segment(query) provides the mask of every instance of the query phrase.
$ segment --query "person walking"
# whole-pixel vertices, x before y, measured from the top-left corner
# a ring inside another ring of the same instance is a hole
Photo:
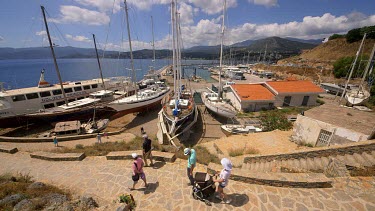
[[[196,165],[196,153],[194,149],[186,148],[184,150],[184,155],[188,156],[187,174],[187,175],[189,179],[190,183],[187,184],[189,185],[194,185],[193,171]]]
[[[144,140],[143,145],[143,156],[146,168],[148,166],[147,159],[150,159],[150,164],[151,166],[155,165],[153,163],[152,152],[152,148],[151,139],[149,139],[147,134],[144,134],[143,136]]]
[[[144,182],[144,184],[147,189],[148,185],[146,180],[146,176],[143,170],[144,163],[142,159],[136,154],[138,153],[132,153],[132,158],[134,159],[132,164],[132,168],[133,174],[132,173],[133,186],[128,188],[131,190],[134,190],[135,188],[135,186],[138,182],[140,177]]]
[[[58,148],[58,141],[56,136],[53,136],[53,142],[56,148],[57,146]]]
[[[231,201],[231,199],[228,199],[227,195],[224,192],[224,188],[228,185],[230,174],[231,176],[232,165],[231,161],[227,158],[223,158],[221,161],[222,167],[223,165],[223,171],[222,169],[220,173],[218,179],[213,179],[214,182],[218,182],[219,184],[217,187],[216,194],[217,192],[216,198],[220,199],[221,200],[225,203],[229,204]]]
[[[101,134],[99,133],[97,133],[97,143],[101,143]]]

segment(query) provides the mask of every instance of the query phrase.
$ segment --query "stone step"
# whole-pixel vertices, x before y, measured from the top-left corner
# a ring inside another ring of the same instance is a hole
[[[142,157],[142,152],[141,150],[137,150],[135,151],[117,151],[108,153],[107,157],[106,155],[107,160],[118,160],[133,159],[131,155],[134,152],[138,154],[138,156]],[[152,156],[154,160],[168,162],[174,162],[176,158],[176,155],[173,153],[164,152],[156,151],[152,151]]]
[[[366,159],[357,153],[355,153],[352,155],[353,157],[359,164],[363,166],[368,167],[372,166],[371,162],[370,162]]]
[[[265,163],[266,162],[260,162],[260,163],[258,171],[263,172],[264,171]]]
[[[270,172],[272,168],[272,162],[266,162],[265,164],[264,171],[266,172]]]
[[[318,170],[317,166],[316,166],[313,158],[307,158],[306,161],[307,165],[307,169],[310,170]]]
[[[375,151],[372,151],[371,154],[375,159]]]
[[[316,171],[317,170],[324,170],[324,167],[322,159],[319,157],[315,157],[313,158],[314,162]]]
[[[321,161],[323,168],[322,167],[323,170],[328,166],[329,162],[329,158],[325,157],[321,157],[321,159],[320,157]]]
[[[14,147],[2,146],[0,146],[0,152],[9,153],[9,154],[13,154],[19,151],[18,150],[18,149]]]
[[[80,161],[84,159],[85,158],[85,154],[83,153],[55,153],[39,151],[40,152],[34,152],[30,154],[30,157],[33,158],[51,161]]]
[[[309,170],[308,169],[306,159],[302,158],[300,160],[300,165],[301,169]]]
[[[292,163],[293,161],[293,166],[290,167],[297,169],[301,169],[301,167],[299,159],[293,159]]]
[[[375,165],[375,158],[371,156],[371,154],[366,153],[368,152],[363,152],[362,155],[363,157],[371,163],[373,164],[371,165]]]
[[[345,165],[350,166],[356,167],[360,167],[360,164],[357,163],[351,155],[347,155],[347,154],[345,155],[337,155],[336,158],[337,159],[344,163]]]
[[[259,167],[260,163],[258,162],[256,162],[255,165],[253,163],[254,167],[253,171],[258,171],[259,169]]]
[[[269,173],[263,172],[254,172],[244,171],[238,168],[233,168],[232,173],[230,179],[246,183],[253,184],[273,186],[282,187],[289,187],[298,188],[296,187],[305,188],[324,188],[331,187],[332,180],[328,178],[323,174],[319,173],[277,173],[273,172]],[[206,171],[210,174],[214,174],[217,172],[222,170],[222,166],[214,163],[209,163]]]

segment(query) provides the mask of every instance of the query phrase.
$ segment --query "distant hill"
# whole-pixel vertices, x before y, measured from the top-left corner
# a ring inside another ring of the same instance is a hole
[[[285,37],[284,39],[291,40],[291,41],[295,41],[303,43],[306,43],[318,45],[321,44],[324,39],[308,39],[308,40],[296,38],[289,37]]]
[[[246,41],[239,42],[231,45],[231,47],[247,47],[254,43],[255,42],[257,41],[255,40],[244,40]]]
[[[266,45],[267,47],[267,51],[270,52],[280,52],[280,53],[284,52],[298,53],[302,50],[314,48],[316,44],[305,43],[281,38],[279,37],[271,37],[267,38],[254,41],[252,44],[247,47],[246,46],[246,50],[251,51],[256,51],[260,52],[261,51],[265,51]]]

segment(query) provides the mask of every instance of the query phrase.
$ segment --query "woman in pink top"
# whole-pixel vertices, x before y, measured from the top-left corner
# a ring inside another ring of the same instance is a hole
[[[143,161],[136,153],[132,153],[132,158],[133,156],[134,161],[132,165],[133,174],[132,177],[133,183],[133,187],[129,187],[129,189],[133,190],[135,189],[135,185],[139,182],[138,181],[140,177],[144,182],[146,189],[148,185],[147,183],[145,174],[143,171],[144,162]]]

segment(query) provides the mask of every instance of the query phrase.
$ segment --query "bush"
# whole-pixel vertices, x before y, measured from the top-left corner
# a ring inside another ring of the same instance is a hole
[[[281,112],[277,111],[272,111],[268,112],[264,112],[262,116],[260,116],[260,119],[262,123],[263,131],[272,131],[277,129],[282,130],[290,130],[292,127],[292,123],[288,121],[288,120],[285,114]]]
[[[82,144],[78,144],[74,147],[77,149],[83,149],[84,147]]]
[[[361,28],[355,28],[357,29],[353,29],[348,32],[346,36],[346,40],[348,43],[352,43],[360,40],[363,38],[363,34],[361,34]]]
[[[239,156],[244,154],[244,148],[238,148],[234,149],[232,148],[228,150],[229,156],[234,157]]]
[[[325,101],[321,100],[322,99],[317,99],[316,102],[321,105],[325,104]]]
[[[349,71],[352,63],[353,63],[354,59],[354,57],[343,57],[339,59],[333,64],[334,70],[334,76],[337,78],[345,77]]]
[[[197,157],[197,162],[203,164],[207,165],[211,162],[220,164],[220,160],[217,156],[212,154],[203,146],[196,146],[192,148],[195,149]],[[177,151],[176,156],[178,158],[182,159],[187,160],[187,155],[186,157],[183,153],[183,147],[181,150]]]
[[[345,36],[346,35],[334,34],[328,38],[330,39],[328,40],[332,40],[340,38],[344,38]]]

